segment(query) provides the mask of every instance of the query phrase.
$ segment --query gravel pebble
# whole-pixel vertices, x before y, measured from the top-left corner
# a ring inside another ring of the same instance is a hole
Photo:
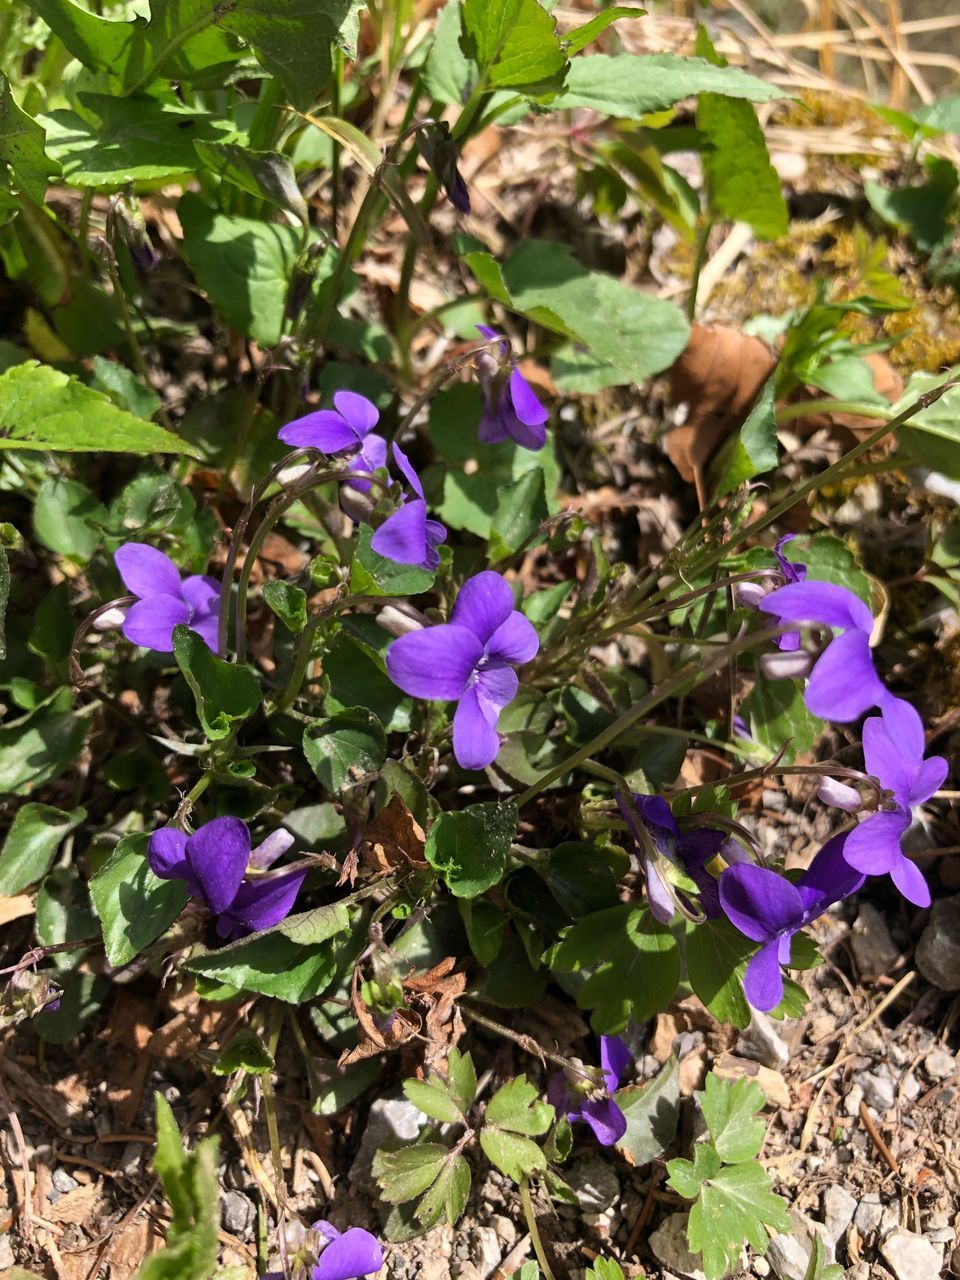
[[[957,1070],[957,1060],[955,1056],[940,1048],[935,1048],[923,1060],[924,1069],[929,1077],[933,1080],[938,1081],[946,1079],[953,1075]]]
[[[930,1280],[941,1273],[944,1251],[922,1236],[897,1226],[881,1242],[880,1251],[883,1258],[893,1272],[897,1280]]]
[[[948,992],[960,990],[960,895],[936,901],[931,910],[929,920],[916,947],[915,960],[917,967],[926,979],[941,990]]]
[[[57,1167],[53,1172],[52,1177],[52,1182],[55,1189],[62,1194],[64,1194],[76,1188],[80,1185],[66,1170],[61,1167]]]
[[[649,1235],[648,1242],[649,1248],[660,1263],[671,1270],[691,1280],[706,1280],[705,1273],[698,1265],[699,1255],[692,1255],[687,1246],[687,1223],[689,1215],[685,1213],[674,1213],[665,1219],[656,1230]]]

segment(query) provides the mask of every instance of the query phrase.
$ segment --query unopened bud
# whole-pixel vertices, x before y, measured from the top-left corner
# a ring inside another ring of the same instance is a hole
[[[805,678],[809,673],[813,664],[813,658],[806,650],[799,649],[794,651],[778,651],[764,654],[759,657],[759,666],[763,674],[769,679],[792,679]]]
[[[767,593],[760,584],[752,582],[743,582],[738,584],[735,589],[736,602],[739,606],[752,609],[756,609]]]
[[[121,627],[126,617],[126,609],[118,607],[113,607],[100,614],[93,622],[94,629],[103,632]]]
[[[278,472],[276,478],[279,484],[284,485],[292,484],[306,474],[311,468],[312,463],[306,462],[291,465]]]
[[[752,862],[752,859],[741,843],[731,836],[722,843],[718,851],[718,856],[728,865],[733,865]]]
[[[423,621],[398,607],[394,605],[386,605],[378,614],[376,619],[377,625],[392,635],[396,637],[422,629],[424,625]]]
[[[827,776],[822,779],[817,792],[818,798],[827,805],[841,809],[851,813],[857,813],[862,807],[863,803],[862,798],[858,790],[831,777]]]

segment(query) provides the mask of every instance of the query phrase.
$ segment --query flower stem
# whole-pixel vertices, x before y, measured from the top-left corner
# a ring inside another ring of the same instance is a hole
[[[311,657],[313,637],[319,626],[337,612],[345,604],[341,588],[333,599],[311,616],[299,638],[294,665],[286,687],[274,706],[268,709],[267,715],[277,714],[289,707],[299,694]]]
[[[519,1188],[524,1214],[535,1252],[545,1280],[557,1280],[551,1268],[540,1236],[530,1193],[528,1180],[524,1177],[519,1184]]]

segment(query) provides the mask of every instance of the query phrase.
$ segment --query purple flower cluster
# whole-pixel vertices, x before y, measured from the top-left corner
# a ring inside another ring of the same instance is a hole
[[[152,833],[148,845],[148,859],[154,874],[163,879],[177,879],[185,883],[192,897],[204,903],[216,919],[216,931],[221,938],[233,939],[276,925],[290,913],[306,874],[304,870],[270,876],[249,874],[265,871],[290,848],[294,840],[288,831],[278,829],[253,850],[247,825],[235,817],[222,816],[205,823],[189,836],[177,827],[164,827]]]
[[[319,1255],[310,1272],[311,1280],[361,1280],[378,1275],[384,1263],[383,1250],[376,1238],[363,1228],[351,1227],[342,1233],[325,1219],[314,1223],[312,1228],[317,1234],[319,1242]],[[281,1272],[270,1272],[263,1275],[263,1280],[284,1280]]]

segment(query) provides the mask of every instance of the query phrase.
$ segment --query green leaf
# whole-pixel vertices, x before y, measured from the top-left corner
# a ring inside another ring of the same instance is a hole
[[[415,1212],[416,1219],[427,1229],[438,1223],[443,1215],[450,1225],[454,1225],[465,1209],[471,1186],[471,1176],[470,1167],[465,1158],[458,1154],[452,1158],[448,1157],[436,1181],[419,1203]]]
[[[668,927],[659,924],[645,908],[623,905],[583,917],[563,932],[560,941],[549,954],[551,969],[572,972],[594,970],[578,991],[578,1007],[593,1010],[590,1023],[598,1033],[615,1034],[622,1031],[630,1017],[641,1022],[667,1005],[674,994],[680,977],[680,961],[676,941]]]
[[[44,658],[55,667],[63,663],[70,653],[76,626],[70,604],[70,586],[65,580],[46,593],[36,610],[27,645],[31,652]]]
[[[42,879],[50,869],[63,839],[86,819],[86,809],[80,808],[68,813],[48,805],[30,802],[22,805],[16,813],[0,850],[0,894],[13,896]]]
[[[307,206],[297,184],[292,164],[286,156],[278,152],[254,151],[234,143],[220,142],[207,142],[199,140],[194,143],[199,158],[211,171],[240,189],[289,211],[302,222],[309,220]]]
[[[156,1100],[157,1145],[153,1163],[174,1214],[164,1248],[150,1255],[137,1273],[137,1280],[207,1280],[216,1269],[219,1249],[219,1188],[217,1170],[218,1138],[205,1138],[189,1154],[185,1151],[169,1103],[157,1092]]]
[[[622,18],[638,18],[646,15],[647,10],[621,5],[613,5],[573,30],[561,39],[567,56],[573,56],[602,35],[610,25]]]
[[[401,1204],[413,1199],[428,1189],[438,1177],[449,1154],[447,1148],[441,1144],[426,1142],[406,1146],[397,1151],[378,1151],[373,1162],[372,1170],[382,1189],[384,1199],[391,1204]]]
[[[430,571],[414,566],[400,564],[372,550],[370,544],[374,532],[369,525],[361,524],[350,572],[351,591],[356,594],[400,596],[418,595],[429,590],[434,583],[435,575]]]
[[[484,1124],[530,1136],[537,1136],[547,1132],[554,1120],[554,1109],[550,1104],[540,1101],[536,1087],[527,1080],[524,1074],[507,1082],[497,1090],[487,1105],[484,1117]]]
[[[926,163],[931,180],[921,185],[886,188],[873,181],[864,182],[864,193],[871,207],[889,225],[907,234],[922,252],[931,253],[946,242],[950,237],[960,175],[953,163],[945,158],[932,158]]]
[[[27,197],[40,206],[44,203],[49,176],[59,172],[59,166],[45,155],[44,132],[41,126],[17,105],[12,94],[9,82],[4,74],[0,71],[0,178],[5,177],[14,192]],[[12,201],[9,208],[12,215],[16,203]],[[0,194],[0,201],[6,202],[5,197]],[[6,211],[0,208],[0,217]]]
[[[503,875],[511,843],[516,833],[518,813],[514,804],[483,803],[468,806],[456,812],[442,813],[430,829],[424,852],[427,861],[439,872],[455,897],[475,898],[499,882]]]
[[[483,897],[472,899],[460,899],[459,905],[470,948],[479,963],[485,967],[489,965],[499,953],[508,918],[500,909]]]
[[[803,1280],[841,1280],[844,1275],[844,1268],[839,1265],[825,1265],[825,1248],[823,1240],[818,1231],[814,1230],[810,1234],[811,1252],[810,1261]]]
[[[84,113],[62,108],[37,117],[46,129],[48,153],[62,166],[64,179],[74,186],[109,189],[135,182],[157,182],[192,175],[198,167],[194,142],[200,140],[215,141],[236,132],[231,124],[206,113],[150,98],[121,98],[99,93],[80,92],[77,96]]]
[[[741,705],[741,713],[749,725],[752,739],[762,747],[771,759],[786,750],[782,757],[783,763],[790,764],[799,755],[809,751],[822,727],[822,721],[807,710],[803,695],[803,689],[800,681],[769,679],[757,671],[753,687]]]
[[[741,427],[732,453],[727,462],[717,488],[717,496],[724,496],[753,478],[776,467],[778,460],[777,428],[774,395],[774,378],[770,377],[764,385],[746,420]]]
[[[158,938],[179,915],[190,896],[182,880],[162,880],[153,874],[147,859],[148,834],[140,833],[123,837],[111,856],[90,881],[91,898],[102,927],[107,958],[114,967],[125,965]]]
[[[763,1144],[766,1126],[764,1121],[755,1115],[765,1106],[765,1095],[757,1083],[744,1078],[732,1082],[721,1080],[710,1072],[705,1079],[705,1090],[697,1095],[716,1152],[725,1163],[736,1163],[751,1160],[758,1155]]]
[[[33,517],[34,534],[44,546],[76,561],[87,562],[103,540],[100,526],[106,523],[107,515],[105,508],[86,486],[77,481],[61,477],[51,477],[42,484],[35,498]]]
[[[629,1153],[635,1165],[641,1167],[660,1157],[675,1140],[679,1121],[680,1099],[679,1060],[672,1054],[653,1080],[639,1088],[626,1088],[616,1092],[615,1099],[627,1122],[626,1132],[616,1145]]]
[[[462,1120],[461,1110],[445,1082],[435,1075],[425,1080],[406,1080],[403,1084],[404,1093],[411,1102],[427,1115],[443,1123],[454,1123]]]
[[[200,286],[229,323],[264,346],[273,346],[280,340],[289,283],[300,249],[300,232],[293,227],[217,212],[204,203],[198,195],[189,192],[180,198],[177,208],[184,232],[184,251]]]
[[[339,935],[350,930],[350,915],[342,904],[333,904],[289,917],[274,928],[261,931],[214,951],[196,954],[185,965],[186,969],[240,990],[258,992],[295,1005],[315,997],[327,989],[337,974]]]
[[[286,100],[299,109],[309,108],[323,92],[331,73],[331,49],[334,44],[352,59],[356,56],[360,9],[365,7],[366,0],[239,0],[224,10],[214,9],[220,26],[238,36],[251,46],[263,67],[275,77],[283,89]]]
[[[697,112],[697,127],[704,134],[707,144],[701,152],[706,180],[710,212],[721,218],[747,223],[761,239],[774,239],[786,235],[788,228],[788,213],[777,172],[770,161],[763,133],[751,102],[733,100],[716,93],[703,93],[700,97]]]
[[[705,1181],[719,1173],[723,1163],[712,1146],[705,1142],[698,1142],[694,1148],[694,1162],[684,1159],[675,1159],[667,1162],[670,1186],[680,1195],[687,1199],[697,1199]]]
[[[619,1264],[611,1260],[599,1258],[594,1261],[593,1267],[587,1269],[585,1280],[625,1280],[624,1274]]]
[[[0,661],[5,660],[7,656],[6,629],[6,618],[10,589],[10,577],[9,560],[6,548],[0,540]]]
[[[307,595],[303,589],[283,580],[273,580],[265,583],[263,587],[263,597],[268,606],[293,634],[300,634],[306,625],[307,617]]]
[[[623,383],[639,382],[671,365],[687,344],[690,326],[677,306],[639,291],[604,273],[588,271],[573,259],[565,246],[554,242],[525,240],[514,251],[502,270],[515,308],[559,333],[585,344],[593,355],[617,370]]]
[[[688,1223],[688,1240],[691,1251],[701,1253],[705,1272],[710,1280],[717,1280],[736,1265],[744,1242],[761,1255],[765,1252],[769,1243],[768,1227],[772,1233],[792,1231],[792,1223],[784,1201],[771,1191],[772,1179],[758,1163],[750,1162],[723,1167],[704,1181],[697,1201],[691,1211]],[[668,1171],[674,1162],[668,1162]]]
[[[274,1069],[274,1059],[257,1034],[249,1028],[244,1028],[235,1034],[212,1066],[213,1073],[224,1077],[240,1070],[249,1074],[262,1075]]]
[[[476,68],[463,52],[461,45],[462,25],[460,0],[448,0],[439,14],[435,23],[433,40],[422,73],[423,82],[432,99],[445,105],[462,106],[468,97],[471,85],[476,76]]]
[[[181,453],[190,453],[190,446],[172,433],[116,407],[107,396],[86,386],[76,378],[34,361],[25,361],[0,373],[0,449],[12,448],[59,452]]]
[[[688,925],[685,945],[687,976],[693,991],[718,1021],[731,1023],[738,1028],[745,1028],[750,1022],[750,1009],[743,992],[742,981],[747,960],[754,950],[754,944],[743,936],[727,919],[719,918]]]
[[[362,707],[351,707],[324,720],[316,721],[307,727],[303,736],[303,749],[305,757],[324,788],[334,795],[346,785],[354,783],[365,775],[378,771],[386,757],[386,737],[381,723],[373,713]]]
[[[555,19],[535,0],[464,0],[462,11],[464,44],[493,88],[533,88],[559,82],[568,64],[556,30]]]
[[[788,545],[787,552],[788,558],[807,564],[807,580],[825,581],[846,587],[870,606],[874,602],[869,579],[849,547],[840,539],[824,532],[819,532],[811,536],[800,536]]]
[[[448,1059],[448,1084],[450,1091],[461,1111],[465,1114],[473,1104],[477,1089],[477,1077],[471,1054],[462,1053],[455,1048],[450,1051]]]
[[[548,104],[553,111],[587,106],[615,118],[635,119],[647,113],[661,111],[699,93],[709,92],[756,102],[763,102],[786,96],[784,91],[737,69],[715,67],[702,58],[688,58],[670,54],[639,55],[623,54],[612,56],[593,54],[573,59],[568,72],[564,90]]]
[[[179,624],[173,630],[173,648],[175,659],[194,695],[198,715],[206,737],[212,741],[220,741],[231,733],[235,725],[252,715],[260,705],[260,686],[251,668],[227,663],[213,654],[201,637],[184,624]]]
[[[112,983],[102,976],[87,972],[69,971],[57,975],[56,981],[61,990],[60,1005],[55,1009],[45,1009],[32,1019],[33,1028],[40,1038],[52,1044],[66,1044],[79,1034],[83,1026],[92,1016],[100,1011],[111,993]]]
[[[488,252],[475,250],[461,254],[461,259],[474,276],[478,283],[490,297],[510,307],[510,297],[503,276],[500,264],[496,258]]]
[[[70,711],[71,697],[69,690],[62,689],[33,708],[25,716],[0,726],[0,792],[18,795],[27,794],[51,779],[63,773],[82,747],[86,729],[87,713]]]
[[[545,1170],[547,1166],[547,1160],[541,1148],[529,1138],[495,1128],[485,1127],[480,1134],[480,1145],[490,1161],[509,1178],[518,1183],[529,1177]]]
[[[940,97],[934,102],[920,106],[913,113],[913,118],[939,131],[947,133],[960,133],[960,94],[948,94]]]
[[[901,427],[898,433],[900,446],[910,460],[943,473],[955,480],[960,480],[960,387],[954,387],[946,392],[933,404],[917,413]],[[908,380],[902,396],[891,408],[891,413],[897,415],[916,402],[920,395],[960,375],[960,366],[955,366],[946,373],[913,372]]]
[[[52,870],[45,878],[38,891],[36,902],[36,924],[37,938],[40,944],[47,947],[97,936],[99,925],[90,901],[88,882],[74,866],[60,866]],[[55,953],[50,957],[56,968],[67,970],[74,968],[86,956],[86,951],[79,949],[72,952]]]
[[[145,386],[131,370],[117,361],[95,354],[92,361],[94,378],[92,384],[95,390],[103,391],[117,407],[127,411],[142,419],[151,419],[161,406],[161,399],[153,389]]]
[[[493,517],[488,547],[488,562],[492,563],[510,557],[524,544],[535,535],[542,521],[546,520],[549,514],[546,501],[544,471],[539,467],[533,467],[514,482],[498,490],[498,505]]]

